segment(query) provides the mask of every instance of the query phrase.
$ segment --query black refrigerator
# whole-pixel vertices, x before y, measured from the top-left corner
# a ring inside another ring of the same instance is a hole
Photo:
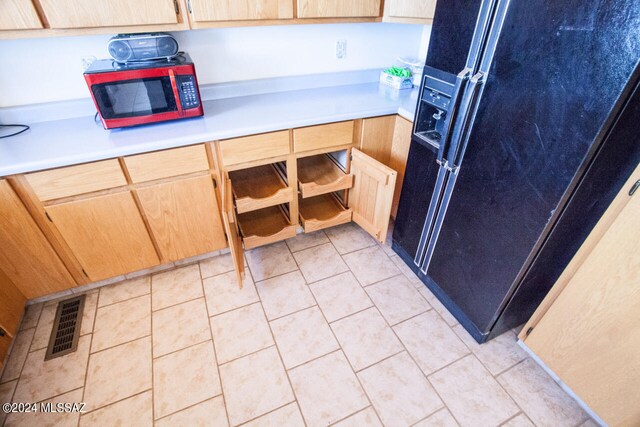
[[[640,160],[640,2],[636,0],[438,0],[417,108],[408,160],[391,246],[479,343],[525,322],[545,296]]]

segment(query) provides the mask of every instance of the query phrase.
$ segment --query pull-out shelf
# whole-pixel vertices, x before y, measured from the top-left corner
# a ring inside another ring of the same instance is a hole
[[[345,223],[350,222],[352,217],[352,212],[350,208],[345,208],[334,193],[329,193],[313,197],[299,199],[299,214],[301,222],[305,232],[311,232]]]
[[[274,165],[270,165],[261,166],[238,170],[229,173],[232,183],[236,206],[238,214],[244,213],[260,209],[285,203],[291,202],[293,198],[293,191],[288,186],[284,178]]]
[[[353,185],[353,176],[344,172],[329,155],[324,154],[313,156],[298,158],[298,184],[303,198],[312,197],[340,190],[351,188]]]
[[[238,215],[238,221],[245,249],[249,249],[286,239],[296,235],[296,225],[291,224],[285,211],[283,206],[279,205],[265,208],[244,213]]]

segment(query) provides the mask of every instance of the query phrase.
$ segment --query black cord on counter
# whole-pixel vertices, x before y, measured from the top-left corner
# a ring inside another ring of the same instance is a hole
[[[2,138],[7,138],[21,134],[25,132],[31,128],[27,125],[19,124],[9,124],[5,125],[0,125],[0,129],[10,127],[17,127],[22,128],[22,129],[18,131],[11,134],[0,136],[0,140]]]

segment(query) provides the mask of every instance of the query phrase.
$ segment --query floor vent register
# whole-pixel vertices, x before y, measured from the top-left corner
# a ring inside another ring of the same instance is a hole
[[[76,351],[79,339],[85,301],[85,295],[81,295],[76,297],[59,302],[54,321],[53,327],[45,357],[45,361],[68,354]]]

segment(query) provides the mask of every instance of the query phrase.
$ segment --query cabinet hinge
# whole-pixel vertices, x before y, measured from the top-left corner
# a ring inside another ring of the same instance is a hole
[[[83,274],[87,277],[89,277],[85,270],[82,268],[81,270]]]
[[[49,214],[47,214],[49,213],[45,211],[45,214],[47,218],[50,222],[54,222],[53,221]]]
[[[533,327],[529,327],[526,332],[525,335],[526,336],[528,337],[533,330],[534,329]]]

